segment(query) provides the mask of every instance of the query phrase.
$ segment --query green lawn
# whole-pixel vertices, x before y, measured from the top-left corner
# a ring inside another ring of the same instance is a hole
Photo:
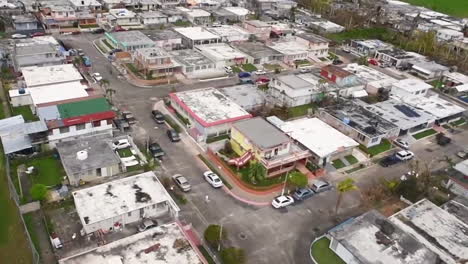
[[[242,65],[243,70],[248,72],[252,72],[257,70],[257,68],[252,64],[249,63]]]
[[[225,139],[229,139],[230,137],[230,135],[229,134],[225,134],[223,135],[211,137],[208,137],[206,141],[206,143],[211,143],[217,141],[223,140]]]
[[[34,166],[37,173],[32,175],[33,184],[43,184],[47,186],[53,186],[61,183],[62,179],[66,174],[62,166],[61,161],[51,156],[47,156],[27,161],[26,163],[26,167]]]
[[[302,105],[288,108],[288,116],[289,118],[293,118],[307,115],[309,109],[314,108],[316,108],[317,107],[313,104],[304,104],[306,105]]]
[[[412,135],[415,139],[421,139],[437,133],[434,129],[428,129],[430,130],[426,130]]]
[[[310,61],[306,60],[296,60],[294,61],[295,65],[310,65]]]
[[[235,66],[231,66],[233,72],[236,73],[242,72],[242,71],[239,67]]]
[[[172,127],[176,132],[181,133],[182,131],[181,127],[176,122],[172,117],[168,115],[164,115],[164,116],[166,123],[168,123],[170,127]]]
[[[317,264],[345,264],[345,262],[332,251],[329,247],[330,241],[328,238],[324,237],[312,244],[311,253],[314,258],[317,262]]]
[[[33,217],[32,213],[28,213],[23,215],[24,220],[29,233],[32,241],[37,251],[40,251],[40,244],[39,239],[37,234]]]
[[[37,121],[40,119],[35,115],[33,114],[29,106],[27,104],[26,106],[12,107],[12,116],[21,115],[22,115],[26,122],[27,121]]]
[[[357,158],[352,155],[348,155],[344,157],[346,158],[345,159],[352,165],[358,162]]]
[[[332,161],[332,164],[336,169],[340,169],[346,166],[344,162],[342,160],[338,159]]]
[[[187,21],[182,21],[180,20],[173,23],[173,25],[177,27],[187,27],[191,26],[191,23]]]
[[[391,149],[393,147],[390,141],[386,139],[382,139],[381,143],[378,145],[368,148],[364,147],[366,146],[360,145],[359,147],[361,150],[367,153],[372,157],[376,155]]]
[[[402,0],[414,5],[424,6],[435,11],[441,12],[450,15],[456,16],[461,18],[468,17],[468,2],[465,0]]]
[[[271,71],[275,71],[277,69],[281,70],[283,69],[280,65],[276,64],[263,64],[263,67],[268,70]]]
[[[118,152],[119,156],[123,158],[125,157],[129,157],[133,156],[133,153],[131,152],[131,148],[126,148],[124,149],[119,149]]]
[[[357,29],[353,29],[351,30],[333,34],[328,34],[327,37],[328,38],[337,42],[342,42],[346,40],[353,39],[383,39],[384,37],[388,32],[388,30],[384,28],[361,28]]]
[[[459,126],[465,123],[466,121],[466,120],[462,118],[458,120],[450,123],[450,125],[455,126]]]

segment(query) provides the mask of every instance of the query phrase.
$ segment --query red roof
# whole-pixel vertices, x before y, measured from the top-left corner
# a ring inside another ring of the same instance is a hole
[[[351,75],[353,74],[345,70],[344,69],[334,65],[328,65],[324,67],[323,66],[322,70],[330,73],[334,75],[343,78]]]
[[[96,121],[104,120],[108,119],[112,119],[116,116],[114,111],[107,111],[105,112],[95,113],[87,115],[69,118],[64,119],[62,120],[64,125],[67,126],[71,126],[73,125],[86,123]]]

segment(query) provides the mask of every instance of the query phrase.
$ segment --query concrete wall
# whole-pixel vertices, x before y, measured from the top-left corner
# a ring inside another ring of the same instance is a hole
[[[68,175],[69,180],[71,185],[75,185],[75,186],[79,185],[79,181],[82,180],[86,182],[97,180],[101,178],[116,175],[122,172],[121,168],[119,164],[114,164],[114,165],[106,167],[101,168],[101,175],[97,175],[97,169],[90,170],[88,171],[84,171],[80,173],[72,175]]]
[[[14,107],[27,105],[31,105],[33,104],[32,99],[30,95],[31,94],[24,94],[22,95],[11,97],[11,101],[10,101],[12,106]]]
[[[101,120],[100,123],[101,125],[97,127],[93,127],[92,123],[86,123],[84,129],[78,130],[75,125],[69,127],[69,132],[61,133],[59,128],[53,129],[50,133],[48,137],[50,146],[55,148],[55,144],[59,142],[69,140],[73,140],[77,138],[82,135],[94,133],[107,133],[112,135],[112,122],[108,122],[107,120]]]

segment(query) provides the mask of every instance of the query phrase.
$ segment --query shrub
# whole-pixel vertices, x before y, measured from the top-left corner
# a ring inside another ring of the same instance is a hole
[[[34,184],[30,190],[30,193],[33,200],[38,200],[40,201],[45,199],[47,192],[47,188],[45,185],[41,184]]]
[[[221,239],[220,240],[221,226],[217,225],[209,225],[206,229],[204,233],[204,238],[211,247],[215,247],[218,246],[221,241],[227,237],[227,233],[225,229],[223,228],[221,236],[222,235]]]
[[[308,179],[306,175],[300,172],[296,171],[293,172],[288,175],[287,183],[291,185],[297,187],[305,187],[308,183]]]
[[[245,255],[244,250],[240,248],[231,247],[229,248],[224,249],[221,251],[221,255],[222,263],[225,264],[241,264],[245,263],[246,259]]]

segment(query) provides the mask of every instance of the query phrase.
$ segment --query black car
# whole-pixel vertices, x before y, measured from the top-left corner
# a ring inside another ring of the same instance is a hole
[[[174,130],[167,130],[167,135],[172,142],[176,142],[180,141],[180,137],[178,132]]]
[[[294,199],[298,201],[307,199],[308,198],[314,195],[314,192],[309,188],[299,188],[292,195]]]
[[[379,163],[382,167],[388,167],[396,164],[402,161],[395,156],[396,155],[390,155],[392,156],[388,156],[382,159]]]
[[[163,124],[165,120],[164,116],[161,112],[157,110],[153,110],[152,112],[152,116],[156,123],[159,124]]]
[[[94,34],[101,34],[105,32],[105,30],[101,28],[98,28],[94,30],[91,32]]]
[[[158,143],[153,143],[149,145],[149,150],[153,157],[158,159],[162,159],[162,158],[165,154],[165,153],[161,147]]]
[[[438,133],[436,136],[437,144],[443,146],[444,146],[450,143],[451,142],[451,138],[447,137],[444,133]]]
[[[338,59],[334,59],[336,60],[333,60],[332,64],[334,65],[338,65],[343,64],[343,61]]]

